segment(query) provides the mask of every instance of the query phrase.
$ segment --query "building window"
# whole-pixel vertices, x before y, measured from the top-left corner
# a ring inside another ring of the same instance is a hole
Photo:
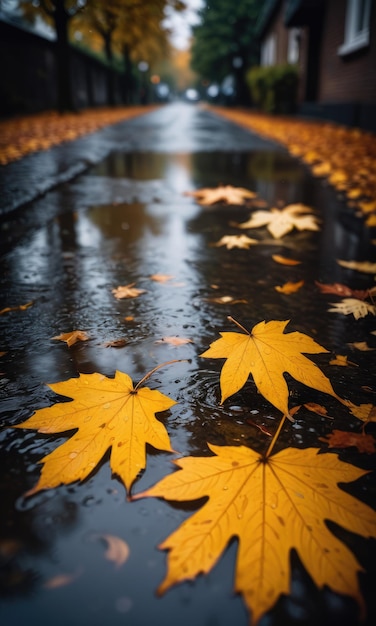
[[[270,34],[264,41],[261,46],[261,66],[273,66],[276,62],[276,38],[275,34]]]
[[[370,36],[370,29],[369,29],[371,9],[371,0],[347,0],[345,23],[344,40],[343,44],[338,49],[338,55],[344,55],[349,54],[368,45]]]
[[[287,59],[288,64],[296,64],[299,60],[299,44],[301,33],[299,28],[289,28],[288,31],[288,38]]]

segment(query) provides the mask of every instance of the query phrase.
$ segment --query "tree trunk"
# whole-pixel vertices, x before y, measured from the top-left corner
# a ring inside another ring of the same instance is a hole
[[[114,106],[115,104],[115,89],[114,80],[113,59],[113,55],[111,43],[112,37],[112,33],[108,32],[104,37],[105,49],[106,58],[108,62],[107,74],[107,100],[109,105]]]
[[[55,9],[53,14],[57,39],[56,44],[57,98],[57,107],[60,112],[75,110],[71,79],[71,53],[68,38],[68,24],[70,17],[65,8],[64,0],[55,0]]]
[[[124,71],[124,100],[125,104],[131,104],[133,101],[133,83],[132,64],[130,56],[130,51],[128,46],[124,45],[123,49]]]

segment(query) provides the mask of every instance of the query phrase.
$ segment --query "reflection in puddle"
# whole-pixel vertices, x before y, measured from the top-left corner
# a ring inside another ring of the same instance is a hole
[[[252,380],[230,402],[220,406],[218,376],[221,363],[214,364],[198,357],[223,330],[231,330],[226,316],[231,315],[250,327],[263,319],[292,319],[289,329],[308,333],[333,352],[343,349],[349,340],[362,339],[370,323],[366,318],[355,325],[344,316],[327,314],[328,300],[318,295],[313,281],[338,282],[345,276],[336,258],[354,258],[370,251],[369,233],[358,219],[338,205],[334,192],[311,177],[305,167],[290,158],[283,150],[247,152],[152,153],[114,154],[59,193],[57,217],[12,251],[5,260],[2,282],[7,305],[32,300],[35,304],[22,314],[14,314],[10,326],[4,325],[2,349],[9,351],[1,363],[7,377],[1,381],[6,401],[4,424],[26,418],[34,410],[57,399],[42,384],[74,377],[79,372],[100,372],[111,377],[116,369],[126,372],[136,381],[156,365],[177,358],[185,361],[157,371],[151,385],[179,401],[163,419],[168,428],[174,448],[182,454],[207,454],[207,444],[248,445],[257,450],[266,442],[249,420],[260,421],[273,433],[277,414],[256,392]],[[185,585],[159,601],[153,594],[164,573],[164,558],[154,547],[187,516],[185,510],[157,501],[125,503],[123,489],[110,474],[107,460],[87,482],[41,495],[26,508],[12,505],[40,470],[36,463],[43,454],[58,445],[58,439],[30,434],[30,441],[7,428],[1,433],[9,460],[3,490],[7,513],[0,534],[26,549],[17,553],[15,570],[32,571],[31,580],[14,587],[13,623],[26,623],[25,616],[37,622],[64,624],[71,620],[56,616],[56,596],[48,595],[40,583],[54,575],[82,571],[82,575],[69,587],[60,590],[59,608],[77,605],[77,624],[123,626],[122,612],[137,616],[132,624],[153,622],[155,612],[164,624],[195,624],[204,606],[202,625],[209,623],[211,606],[219,607],[223,626],[232,623],[244,626],[249,622],[241,599],[230,597],[235,549],[234,544],[208,578],[196,580],[194,596]],[[222,206],[202,208],[183,192],[220,184],[246,187],[257,192],[270,206],[301,202],[313,207],[323,220],[320,233],[295,232],[280,241],[273,241],[263,228],[251,232],[260,243],[249,250],[228,250],[211,246],[224,235],[239,232],[230,223],[247,220],[251,208]],[[87,539],[94,532],[115,534],[130,544],[130,558],[119,576]],[[328,423],[316,416],[309,431],[297,423],[281,437],[281,445],[315,446]],[[360,394],[361,387],[372,383],[365,356],[357,355],[358,368],[337,379],[340,394]],[[170,456],[148,449],[148,467],[136,486],[139,491],[166,474]],[[87,331],[91,340],[70,349],[50,337],[75,329]],[[137,298],[116,301],[111,290],[131,282],[145,291]],[[302,278],[306,282],[298,296],[283,296],[273,286]],[[273,262],[271,254],[289,255],[302,261],[300,265],[289,269]],[[347,272],[348,286],[366,288],[373,277]],[[160,340],[167,335],[188,338],[193,342],[176,347]],[[231,296],[243,302],[234,306],[215,304],[212,296]],[[126,338],[123,348],[105,348],[106,342]],[[150,279],[156,273],[175,277],[163,284]],[[349,428],[347,420],[336,415],[337,423]],[[33,608],[26,592],[34,591]]]

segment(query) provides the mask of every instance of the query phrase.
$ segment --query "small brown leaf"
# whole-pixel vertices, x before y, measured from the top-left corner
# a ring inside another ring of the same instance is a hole
[[[106,347],[120,348],[124,347],[127,343],[126,339],[120,338],[120,339],[109,341],[104,344],[104,347],[108,348]]]
[[[68,347],[70,347],[79,341],[86,341],[90,339],[90,338],[85,331],[75,330],[67,333],[62,333],[57,336],[51,338],[54,340],[58,340],[67,342]]]
[[[324,417],[330,417],[327,413],[327,409],[323,406],[313,402],[308,402],[310,403],[304,403],[304,407],[308,410]]]
[[[325,443],[327,443],[329,448],[341,448],[356,447],[360,453],[373,454],[376,452],[375,443],[375,439],[371,434],[347,432],[347,431],[334,430],[325,437],[320,437],[319,440]]]
[[[321,293],[328,293],[337,295],[343,297],[353,297],[362,300],[369,298],[371,294],[370,290],[354,290],[350,288],[345,285],[338,283],[329,284],[325,284],[315,281],[316,286],[320,289]]]

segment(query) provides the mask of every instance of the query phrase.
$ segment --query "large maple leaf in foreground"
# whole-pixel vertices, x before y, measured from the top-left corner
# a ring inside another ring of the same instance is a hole
[[[277,239],[281,238],[295,228],[300,231],[305,230],[319,231],[318,219],[312,213],[312,209],[303,204],[292,204],[281,209],[273,208],[269,211],[263,210],[256,211],[251,215],[249,220],[236,225],[243,229],[251,229],[266,226],[273,237]]]
[[[168,410],[176,402],[158,391],[146,387],[134,388],[131,378],[127,374],[117,371],[113,380],[98,373],[80,375],[67,381],[49,385],[54,392],[73,399],[72,402],[59,403],[39,410],[30,418],[15,428],[35,429],[42,433],[61,433],[76,429],[78,431],[64,443],[42,459],[43,466],[39,482],[25,495],[31,495],[41,490],[85,479],[101,461],[107,450],[111,448],[110,464],[113,473],[119,476],[129,491],[139,472],[146,467],[145,447],[147,442],[159,450],[172,451],[168,434],[163,424],[154,417],[154,413]]]
[[[259,391],[265,398],[285,415],[289,416],[288,401],[288,387],[283,373],[288,372],[292,377],[310,387],[333,396],[341,402],[348,404],[335,393],[329,380],[318,367],[302,353],[315,354],[329,352],[308,336],[299,332],[283,333],[288,321],[275,321],[259,322],[249,333],[244,329],[245,333],[229,332],[220,333],[222,338],[212,343],[209,348],[201,356],[207,358],[225,358],[226,360],[220,374],[221,403],[242,388],[251,373]]]
[[[243,597],[252,614],[254,624],[274,605],[280,594],[288,594],[290,590],[289,552],[295,547],[305,567],[319,587],[327,585],[337,593],[350,595],[357,600],[364,615],[364,603],[358,587],[357,573],[363,569],[348,548],[329,531],[324,520],[331,520],[345,528],[364,536],[375,535],[376,515],[372,509],[337,487],[337,482],[352,482],[367,472],[341,461],[333,454],[318,454],[316,449],[301,450],[290,448],[266,458],[246,447],[228,447],[208,446],[216,456],[199,458],[190,456],[174,462],[181,469],[161,480],[158,484],[135,497],[154,496],[173,501],[187,501],[207,497],[208,501],[161,544],[159,548],[169,550],[167,575],[159,589],[160,594],[176,583],[196,577],[199,573],[207,573],[216,563],[232,538],[237,537],[239,542],[235,576],[235,588]]]

